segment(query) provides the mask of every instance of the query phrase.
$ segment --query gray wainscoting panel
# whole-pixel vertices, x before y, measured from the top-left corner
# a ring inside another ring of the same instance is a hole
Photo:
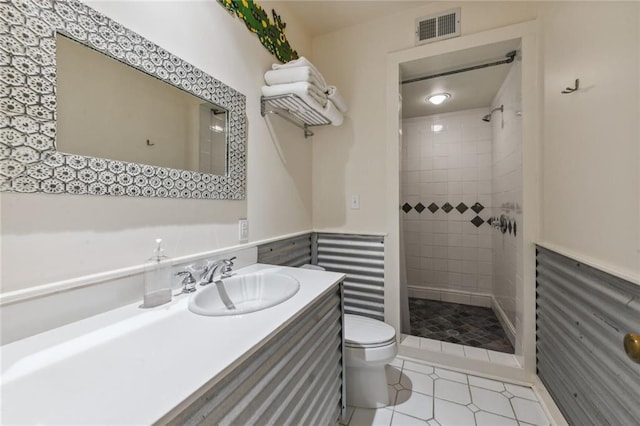
[[[312,254],[312,233],[277,241],[259,246],[258,247],[258,263],[272,264],[277,265],[297,267],[306,264],[312,263],[311,252]]]
[[[319,233],[315,236],[317,240],[317,265],[321,266],[330,271],[344,273],[346,277],[344,284],[344,312],[361,315],[384,321],[384,238],[380,236],[373,236],[338,234]]]
[[[623,348],[623,336],[629,332],[640,333],[640,286],[623,280],[546,249],[537,247],[537,362],[538,374],[570,424],[581,425],[627,425],[640,424],[640,364],[633,363],[626,355]]]
[[[310,307],[296,320],[282,330],[257,352],[253,354],[195,401],[191,406],[171,419],[168,423],[178,425],[232,425],[335,425],[339,419],[342,408],[342,330],[341,299],[339,285],[332,292]]]
[[[312,233],[286,239],[258,246],[258,262],[262,263],[289,266],[300,266],[308,263],[324,267],[329,271],[343,273],[347,276],[344,282],[344,297],[345,313],[349,313],[361,315],[384,321],[384,238],[380,236],[342,234],[327,233]]]

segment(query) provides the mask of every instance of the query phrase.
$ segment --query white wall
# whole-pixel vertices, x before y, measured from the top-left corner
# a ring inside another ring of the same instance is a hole
[[[251,241],[311,229],[311,148],[297,128],[274,122],[277,137],[273,137],[260,113],[259,98],[264,72],[275,60],[241,21],[231,16],[216,1],[117,2],[91,1],[89,5],[212,75],[247,96],[248,134],[248,189],[246,201],[186,200],[1,193],[2,236],[1,271],[3,293],[81,276],[139,264],[150,255],[155,237],[164,237],[167,255],[176,257],[238,244],[237,219],[249,217]],[[275,5],[287,24],[287,35],[302,55],[310,50],[310,40],[287,12],[286,5]]]
[[[403,226],[407,267],[407,281],[410,293],[430,299],[458,303],[488,306],[489,299],[472,297],[478,294],[492,294],[492,229],[486,221],[492,216],[492,184],[491,180],[492,148],[492,126],[480,119],[490,111],[487,107],[403,120],[403,153],[401,170],[402,194],[401,204],[407,203],[414,208],[419,201],[426,207],[433,203],[439,207],[433,214],[430,210],[401,212]],[[470,208],[478,203],[484,207],[478,214]],[[477,215],[484,221],[477,226],[471,222]],[[447,213],[441,208],[447,203],[454,208]],[[461,213],[457,208],[461,202],[467,208]],[[443,127],[437,132],[432,129],[435,124]]]
[[[638,128],[638,20],[640,4],[633,2],[475,2],[462,4],[462,34],[466,35],[539,17],[541,38],[540,53],[544,60],[540,69],[544,83],[543,122],[543,146],[531,148],[531,152],[542,151],[542,169],[524,171],[542,182],[542,242],[589,260],[615,273],[639,281],[640,261],[639,245],[640,227]],[[413,46],[413,22],[415,17],[458,6],[454,1],[427,5],[414,11],[405,11],[318,37],[313,39],[313,59],[327,79],[339,87],[351,108],[342,127],[318,129],[314,144],[314,228],[354,232],[387,232],[385,218],[390,212],[384,208],[390,203],[384,178],[387,166],[385,143],[385,114],[387,101],[384,92],[387,53]],[[560,91],[580,77],[582,90],[572,95],[561,95]],[[360,194],[361,210],[349,210],[347,202],[351,194]],[[607,28],[601,32],[593,28]]]
[[[350,107],[343,126],[318,129],[314,138],[313,157],[313,187],[314,227],[318,229],[352,232],[387,232],[385,180],[387,166],[385,132],[386,102],[386,62],[388,53],[414,46],[414,21],[417,17],[462,6],[462,34],[464,35],[536,18],[537,5],[529,3],[469,2],[465,3],[449,2],[437,2],[411,11],[405,11],[314,38],[313,43],[313,61],[330,83],[338,86]],[[360,210],[350,210],[348,202],[351,194],[360,194]]]
[[[536,64],[537,45],[529,25],[522,29],[487,32],[508,25],[536,19],[538,4],[515,2],[439,2],[411,11],[402,12],[379,20],[355,26],[313,39],[313,60],[329,81],[339,86],[350,106],[344,125],[339,128],[318,129],[314,144],[314,225],[316,229],[346,232],[381,232],[386,234],[385,243],[385,320],[400,330],[400,269],[398,230],[401,210],[398,197],[399,177],[398,105],[394,102],[398,94],[398,64],[407,61],[471,47],[522,36],[522,31],[527,31],[527,48],[532,52],[527,76],[530,81],[537,81]],[[415,18],[456,7],[462,8],[462,37],[414,48],[413,29]],[[522,379],[535,370],[534,328],[530,326],[524,350],[526,373],[515,374]],[[350,194],[361,194],[361,210],[349,210],[346,203]],[[527,286],[527,300],[535,300],[532,266],[526,268],[531,278]],[[537,105],[537,90],[534,85],[529,85],[530,105]],[[537,114],[531,112],[529,128],[537,130]],[[530,307],[526,313],[527,324],[533,324],[536,319]],[[528,240],[537,239],[537,230],[531,230]],[[482,32],[480,39],[463,37]],[[537,134],[533,131],[529,140],[537,143]],[[533,249],[529,247],[527,252],[533,259]]]
[[[512,337],[516,331],[516,323],[522,324],[522,312],[518,312],[518,307],[522,307],[523,303],[517,303],[517,298],[522,298],[523,276],[523,211],[523,207],[522,108],[521,83],[522,65],[520,61],[516,60],[492,103],[496,107],[504,104],[504,113],[495,112],[492,121],[493,134],[492,147],[492,191],[493,216],[498,218],[504,215],[509,222],[515,223],[515,227],[504,233],[494,230],[492,234],[493,238],[493,272],[492,293],[495,298],[499,312],[505,315],[500,318],[506,322],[507,334]]]
[[[431,4],[413,12],[404,12],[370,23],[366,23],[314,39],[313,59],[328,79],[335,82],[343,90],[351,108],[344,126],[337,129],[322,129],[317,134],[314,149],[314,227],[357,232],[372,229],[389,234],[385,242],[385,320],[397,327],[400,323],[399,276],[399,247],[397,227],[399,222],[398,175],[397,115],[398,107],[393,97],[397,95],[398,63],[503,40],[523,37],[523,47],[528,50],[526,73],[528,106],[534,109],[524,121],[528,130],[528,150],[535,155],[538,149],[538,101],[537,46],[533,24],[497,30],[507,25],[536,19],[539,3],[489,2],[465,3],[445,2]],[[462,37],[413,48],[413,25],[415,17],[458,6],[462,7]],[[538,238],[538,228],[536,224],[523,236],[528,243],[526,254],[529,263],[525,264],[526,328],[522,353],[524,370],[513,371],[514,378],[524,379],[535,373],[535,275],[532,264],[533,248],[530,242]],[[527,171],[530,185],[527,199],[534,200],[538,198],[534,174],[538,171],[535,158]],[[347,210],[344,204],[350,193],[360,193],[361,210]],[[534,210],[527,220],[536,222],[537,214]],[[464,37],[483,32],[478,38]]]
[[[541,29],[544,57],[543,71],[545,78],[544,96],[543,197],[543,240],[555,248],[640,283],[640,233],[639,116],[639,54],[640,46],[639,23],[640,4],[636,2],[571,3],[554,2],[545,5],[541,14]],[[564,95],[559,92],[568,86],[572,86],[575,78],[580,78],[581,89],[574,94]]]

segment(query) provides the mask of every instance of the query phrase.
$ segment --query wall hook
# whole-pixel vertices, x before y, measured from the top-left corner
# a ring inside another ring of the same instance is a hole
[[[575,86],[574,88],[568,87],[566,87],[566,89],[560,92],[563,94],[569,94],[574,92],[578,90],[579,88],[579,79],[576,79],[575,82]]]
[[[150,146],[154,146],[155,144],[156,143],[151,143],[149,139],[147,139],[146,142],[147,145]]]

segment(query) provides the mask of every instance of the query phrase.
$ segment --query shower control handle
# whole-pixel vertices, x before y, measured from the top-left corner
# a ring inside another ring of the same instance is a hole
[[[499,224],[500,228],[499,229],[504,235],[507,231],[508,225],[508,221],[506,215],[502,214],[500,217]]]

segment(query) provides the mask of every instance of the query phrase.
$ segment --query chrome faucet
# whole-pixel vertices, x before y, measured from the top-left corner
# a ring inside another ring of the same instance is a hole
[[[233,275],[232,268],[234,265],[233,260],[237,259],[235,256],[230,259],[223,259],[213,263],[213,264],[207,266],[200,282],[200,286],[204,286],[225,278],[227,278]],[[217,280],[214,279],[215,274],[220,268],[220,274]]]

